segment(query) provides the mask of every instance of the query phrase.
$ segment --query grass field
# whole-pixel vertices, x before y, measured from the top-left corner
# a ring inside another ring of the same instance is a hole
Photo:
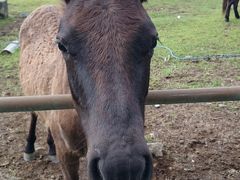
[[[148,0],[150,1],[144,4],[158,31],[162,43],[173,50],[177,55],[182,57],[190,55],[195,56],[218,54],[229,54],[240,53],[239,48],[239,35],[240,21],[235,19],[231,16],[230,23],[225,23],[221,11],[221,3],[217,0],[210,1],[206,0],[199,1],[193,0],[184,1],[180,0]],[[167,56],[167,52],[162,49],[156,48],[152,62],[150,87],[151,89],[174,88],[216,87],[217,86],[230,85],[232,84],[225,83],[220,76],[214,74],[214,69],[220,66],[227,74],[227,69],[238,67],[240,67],[238,60],[227,60],[227,62],[216,63],[210,62],[201,62],[197,63],[183,62],[171,59],[170,61],[163,61],[162,56]],[[0,20],[0,30],[14,23],[21,12],[30,12],[37,7],[43,4],[53,4],[57,2],[57,0],[37,0],[33,1],[25,0],[9,0],[9,5],[10,17],[6,20]],[[1,70],[0,75],[2,77],[9,76],[9,74],[17,75],[17,72],[12,70],[17,68],[19,52],[18,52],[13,55],[9,56],[0,55],[0,66]],[[18,33],[18,29],[10,31],[7,35],[0,37],[0,49],[4,48],[10,41],[17,39]],[[193,74],[201,76],[201,80],[191,79]],[[240,75],[233,78],[236,78],[240,80]],[[184,78],[178,78],[184,74]]]

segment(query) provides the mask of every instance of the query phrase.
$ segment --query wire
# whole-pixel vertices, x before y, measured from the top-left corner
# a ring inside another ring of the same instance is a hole
[[[167,51],[169,55],[166,57],[162,56],[160,57],[164,59],[165,60],[170,60],[172,58],[177,60],[186,61],[198,61],[203,60],[207,61],[215,59],[215,60],[224,59],[228,59],[232,58],[237,59],[239,58],[240,60],[240,54],[220,54],[214,55],[198,56],[191,56],[189,55],[184,57],[180,57],[175,54],[173,50],[168,47],[163,45],[160,40],[159,42],[161,45],[158,44],[156,47],[157,48],[159,48],[167,50]]]

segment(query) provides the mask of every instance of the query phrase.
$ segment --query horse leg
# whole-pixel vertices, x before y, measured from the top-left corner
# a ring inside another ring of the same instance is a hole
[[[238,6],[239,0],[235,0],[234,5],[234,10],[235,16],[238,20],[240,17],[238,11]]]
[[[52,135],[55,143],[57,155],[57,157],[60,163],[61,168],[64,178],[64,180],[79,180],[79,176],[78,172],[79,168],[79,159],[80,157],[78,151],[75,151],[71,149],[65,139],[64,140],[61,134],[62,132],[56,127],[57,125],[51,128]]]
[[[60,153],[58,156],[58,157],[60,161],[62,172],[63,172],[64,180],[79,180],[79,176],[78,172],[79,168],[79,156],[74,154],[75,153],[68,152],[64,152],[66,153]]]
[[[233,5],[233,1],[231,0],[229,0],[227,6],[225,16],[225,21],[228,22],[229,22],[229,19],[231,7]]]
[[[25,148],[24,155],[24,160],[26,161],[30,161],[34,159],[35,158],[34,154],[35,150],[34,144],[36,140],[35,129],[36,131],[37,116],[33,111],[31,114],[31,121],[28,135],[27,140],[27,144]]]
[[[53,137],[52,138],[52,134],[50,128],[48,128],[48,134],[47,141],[49,149],[48,154],[49,160],[54,163],[58,163],[58,160],[56,156],[56,150]]]

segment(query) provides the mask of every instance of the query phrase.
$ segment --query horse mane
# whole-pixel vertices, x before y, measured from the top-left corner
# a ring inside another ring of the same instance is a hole
[[[59,8],[62,13],[65,11],[66,5],[69,1],[70,3],[70,0],[60,0],[60,4]],[[147,2],[149,0],[140,0],[141,3]]]

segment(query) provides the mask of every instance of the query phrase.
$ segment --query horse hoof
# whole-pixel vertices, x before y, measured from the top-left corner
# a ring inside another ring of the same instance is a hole
[[[35,160],[35,153],[34,152],[32,153],[25,153],[24,152],[23,157],[25,161],[30,161]]]
[[[229,22],[229,19],[225,19],[225,22]]]
[[[58,163],[59,161],[56,155],[48,155],[48,159],[52,162],[54,163]]]

